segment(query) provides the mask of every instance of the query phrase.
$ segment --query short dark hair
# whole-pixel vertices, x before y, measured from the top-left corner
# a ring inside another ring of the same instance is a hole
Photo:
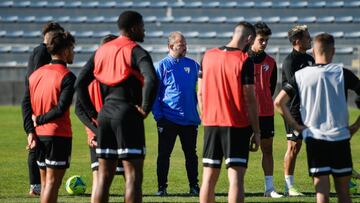
[[[239,26],[240,26],[244,27],[246,32],[247,32],[247,34],[255,36],[256,34],[256,32],[254,26],[250,23],[246,21],[242,21],[238,23],[235,27],[235,28]]]
[[[117,38],[119,36],[112,34],[107,34],[106,36],[102,38],[100,43],[101,45],[113,40]]]
[[[68,48],[74,45],[75,43],[75,38],[68,32],[52,32],[49,39],[49,43],[47,45],[48,52],[52,55],[59,54],[67,48]]]
[[[51,21],[47,23],[43,26],[42,30],[42,34],[44,35],[48,33],[49,32],[64,32],[64,28],[58,23],[53,21]]]
[[[258,22],[254,24],[254,27],[257,35],[259,35],[270,36],[272,33],[271,29],[269,28],[265,22]]]
[[[119,17],[117,22],[119,30],[129,31],[131,28],[137,25],[138,25],[143,22],[143,18],[141,14],[135,11],[123,11],[125,12],[121,13]]]
[[[308,27],[305,25],[297,25],[295,26],[288,31],[288,38],[291,44],[294,45],[295,45],[295,41],[297,40],[301,40],[306,32],[308,32]]]
[[[322,53],[325,53],[334,47],[335,43],[334,37],[330,34],[326,33],[320,33],[322,34],[318,34],[314,39],[315,44],[316,43],[320,43],[320,46],[317,48],[319,49],[318,51]]]

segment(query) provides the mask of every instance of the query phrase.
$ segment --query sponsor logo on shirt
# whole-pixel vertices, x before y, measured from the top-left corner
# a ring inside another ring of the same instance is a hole
[[[270,67],[269,66],[268,64],[263,64],[262,67],[264,71],[268,71]]]
[[[190,67],[184,67],[184,71],[189,74],[190,72]]]

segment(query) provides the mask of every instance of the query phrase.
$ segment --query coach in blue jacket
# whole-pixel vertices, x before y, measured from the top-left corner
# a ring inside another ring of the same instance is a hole
[[[158,133],[158,151],[157,166],[158,188],[157,195],[162,196],[167,195],[167,179],[169,168],[170,156],[176,140],[177,135],[179,135],[186,161],[186,167],[190,190],[189,193],[195,195],[199,195],[198,176],[198,158],[196,152],[197,130],[200,120],[197,110],[196,85],[199,68],[199,64],[195,61],[189,58],[185,57],[187,49],[186,45],[186,41],[183,35],[179,32],[173,32],[169,34],[168,45],[169,53],[155,68],[160,84],[155,102],[153,106],[152,112],[157,123]]]

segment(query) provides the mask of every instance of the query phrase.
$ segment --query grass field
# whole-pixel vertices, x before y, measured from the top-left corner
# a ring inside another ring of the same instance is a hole
[[[0,128],[1,132],[0,159],[0,202],[38,202],[39,198],[31,198],[27,197],[28,187],[27,151],[25,150],[26,142],[26,138],[23,131],[21,113],[19,106],[0,106]],[[144,197],[144,202],[198,202],[198,197],[192,197],[187,195],[188,191],[188,186],[184,162],[184,157],[178,140],[172,155],[169,176],[168,197],[159,197],[153,196],[157,189],[156,172],[157,142],[157,135],[154,121],[151,115],[146,120],[146,135],[147,153],[145,161],[143,189]],[[311,180],[308,176],[305,150],[304,146],[297,160],[295,175],[295,182],[297,187],[302,191],[306,193],[306,197],[298,198],[291,198],[271,199],[262,197],[264,186],[260,151],[250,154],[249,166],[245,178],[246,202],[314,202],[314,191]],[[86,137],[84,129],[79,120],[75,117],[72,108],[73,144],[71,165],[65,175],[64,180],[73,175],[81,175],[88,185],[87,192],[84,196],[71,196],[66,194],[63,183],[60,189],[59,196],[59,202],[90,202],[91,180],[91,174],[88,148],[86,144]],[[284,188],[283,167],[283,158],[286,148],[286,139],[284,133],[283,122],[281,117],[277,115],[275,122],[276,134],[274,140],[274,179],[277,190],[282,193]],[[110,202],[123,202],[124,181],[122,177],[116,177],[112,183]],[[226,202],[228,185],[226,171],[223,167],[216,190],[217,196],[216,198],[217,202]],[[360,134],[359,131],[351,141],[354,167],[360,170]],[[198,149],[199,163],[201,163],[201,159],[203,132],[203,128],[200,127],[198,139]],[[351,122],[359,114],[359,110],[351,109]],[[353,195],[353,202],[360,202],[360,194]],[[200,179],[201,179],[202,169],[201,164],[199,166]],[[335,202],[336,198],[333,196],[330,201]]]

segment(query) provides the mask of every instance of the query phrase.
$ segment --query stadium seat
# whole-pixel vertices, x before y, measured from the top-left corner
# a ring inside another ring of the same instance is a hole
[[[227,21],[225,22],[233,24],[234,22],[236,24],[237,23],[245,20],[245,18],[241,16],[239,17],[237,17],[227,18]]]
[[[151,2],[147,1],[143,1],[141,2],[135,3],[131,6],[134,8],[146,8],[150,6],[151,4]]]
[[[133,2],[129,1],[125,1],[125,2],[118,3],[114,6],[117,8],[131,8],[133,6]]]
[[[107,30],[108,31],[98,31],[93,33],[93,37],[96,38],[102,38],[109,34],[113,33],[112,32]]]
[[[47,5],[47,7],[52,8],[60,8],[64,7],[65,3],[64,1],[57,1],[55,2],[49,2]]]
[[[174,21],[174,17],[172,16],[167,16],[163,17],[159,17],[158,20],[160,22],[169,23]]]
[[[340,38],[344,37],[344,32],[340,31],[336,31],[338,32],[334,32],[330,33],[332,34],[334,38]]]
[[[152,53],[162,54],[166,54],[168,52],[168,48],[163,46],[161,47],[156,47],[155,49],[155,46],[152,50]]]
[[[290,2],[288,1],[282,1],[278,2],[274,2],[272,6],[274,8],[288,8],[290,6]]]
[[[32,49],[31,50],[29,46],[12,46],[11,48],[11,52],[16,53],[26,53],[31,51]]]
[[[94,53],[97,49],[99,46],[97,45],[93,45],[91,46],[82,46],[82,49],[78,52],[81,53]]]
[[[331,2],[331,1],[327,3],[326,6],[326,7],[331,8],[339,8],[344,7],[344,2],[342,1],[337,1]]]
[[[22,8],[29,7],[31,5],[31,1],[19,1],[21,2],[16,2],[14,5],[14,7],[18,7]]]
[[[97,1],[90,1],[88,2],[86,1],[81,4],[81,8],[96,8],[101,4]]]
[[[64,22],[77,23],[83,23],[87,22],[87,16],[76,16],[68,17],[70,16],[66,16],[63,18],[67,20]],[[69,17],[69,19],[66,18]],[[61,22],[60,19],[59,22]]]
[[[25,16],[23,17],[22,17],[17,21],[22,22],[27,22],[28,23],[35,22],[36,18],[35,16]]]
[[[308,5],[309,8],[324,8],[326,5],[326,1],[316,1],[314,2],[310,2]]]
[[[187,23],[191,22],[192,18],[191,16],[184,16],[180,17],[175,17],[173,21],[177,23]]]
[[[202,4],[203,9],[204,8],[218,8],[220,6],[220,2],[218,1],[211,1],[213,2],[209,2]]]
[[[105,18],[104,16],[95,16],[93,17],[89,17],[87,20],[88,23],[100,23],[104,22]]]
[[[192,32],[185,32],[181,34],[183,34],[185,38],[195,38],[199,36],[199,32],[195,31],[190,31]]]
[[[151,8],[166,8],[168,6],[168,2],[164,1],[158,2],[157,0],[156,2],[152,2],[149,6]]]
[[[119,17],[113,16],[111,17],[104,17],[104,22],[107,23],[113,23],[117,22],[118,18]]]
[[[24,33],[24,31],[20,30],[18,31],[8,32],[5,37],[14,38],[22,37]]]
[[[147,23],[153,23],[157,21],[157,17],[155,16],[148,16],[144,17],[144,22]]]
[[[219,17],[214,17],[209,19],[209,23],[222,23],[226,22],[227,18],[224,16],[217,16]]]
[[[280,23],[297,23],[298,21],[298,17],[296,16],[291,16],[287,17],[281,17],[280,19]]]
[[[255,6],[255,2],[251,1],[243,1],[239,2],[236,6],[238,8],[253,8]]]
[[[254,17],[246,17],[246,19],[245,20],[251,23],[255,23],[261,21],[262,21],[262,17],[261,16],[258,16]]]
[[[41,31],[26,31],[28,32],[24,32],[23,37],[26,38],[34,38],[41,37],[42,35]]]
[[[3,17],[2,20],[4,22],[17,22],[19,18],[18,16],[5,16],[7,17]]]
[[[275,32],[277,33],[273,33],[271,36],[271,38],[278,39],[283,39],[288,37],[287,32]]]
[[[54,20],[53,16],[39,16],[41,17],[37,16],[35,20],[36,23],[44,23]]]
[[[279,16],[275,16],[271,17],[267,17],[262,20],[266,23],[279,23],[281,19]]]
[[[116,6],[116,2],[114,1],[104,1],[106,2],[102,2],[96,7],[101,8],[114,8]]]
[[[202,7],[203,3],[202,5],[202,2],[198,1],[193,1],[195,2],[191,2],[185,3],[184,8],[198,8]]]
[[[199,38],[216,38],[217,34],[216,32],[212,31],[208,32],[199,33]]]
[[[160,38],[164,36],[164,32],[162,31],[154,31],[150,32],[146,32],[146,37],[153,38]]]
[[[72,22],[72,18],[71,20],[70,16],[61,16],[55,20],[58,21],[60,23],[66,23],[70,21],[71,22]]]
[[[7,31],[4,30],[0,30],[0,37],[5,37],[7,35]]]
[[[354,52],[354,48],[352,47],[336,47],[335,53],[338,54],[352,54]]]
[[[217,38],[231,38],[233,34],[232,32],[221,32],[223,33],[218,33],[217,36]]]
[[[326,16],[322,17],[318,17],[316,22],[319,23],[333,23],[335,21],[335,17],[333,16]]]
[[[279,47],[269,47],[266,49],[266,53],[271,54],[275,54],[279,52]]]
[[[209,17],[207,16],[202,16],[198,17],[193,17],[191,20],[192,23],[205,23],[209,22]]]
[[[29,7],[34,8],[43,8],[47,7],[48,3],[47,1],[40,1],[36,2],[32,2]]]
[[[356,7],[354,8],[359,7],[360,7],[360,1],[349,1],[351,2],[346,1],[344,4],[344,7],[352,8]]]
[[[279,48],[279,53],[282,54],[287,54],[291,53],[293,48],[289,47],[291,48]]]
[[[2,1],[4,2],[0,2],[0,8],[9,8],[13,6],[14,4],[14,2],[12,1]]]
[[[298,23],[305,23],[303,24],[310,23],[315,23],[317,19],[315,16],[308,16],[304,17],[301,17],[298,19]]]
[[[360,31],[357,31],[353,32],[347,32],[344,34],[344,38],[360,38]]]
[[[272,2],[270,1],[262,1],[264,2],[260,1],[262,2],[256,2],[254,6],[256,8],[271,8],[272,6]]]
[[[220,4],[219,7],[222,8],[233,8],[237,7],[237,2],[233,1],[229,2],[225,2]]]
[[[294,1],[296,2],[291,2],[289,6],[291,8],[306,8],[308,6],[308,2],[306,1]]]
[[[351,16],[342,16],[338,17],[335,17],[335,22],[338,23],[351,23],[353,21],[353,17]]]
[[[77,32],[75,33],[75,37],[85,38],[92,37],[93,37],[94,33],[93,31],[84,31],[82,32]]]
[[[170,4],[171,7],[176,8],[181,8],[185,6],[185,2],[181,1],[177,1],[175,2]]]
[[[68,2],[63,6],[66,8],[80,8],[82,6],[82,2],[80,1],[76,1],[72,2]]]
[[[1,45],[0,48],[0,53],[7,53],[11,52],[11,46],[7,45]]]

